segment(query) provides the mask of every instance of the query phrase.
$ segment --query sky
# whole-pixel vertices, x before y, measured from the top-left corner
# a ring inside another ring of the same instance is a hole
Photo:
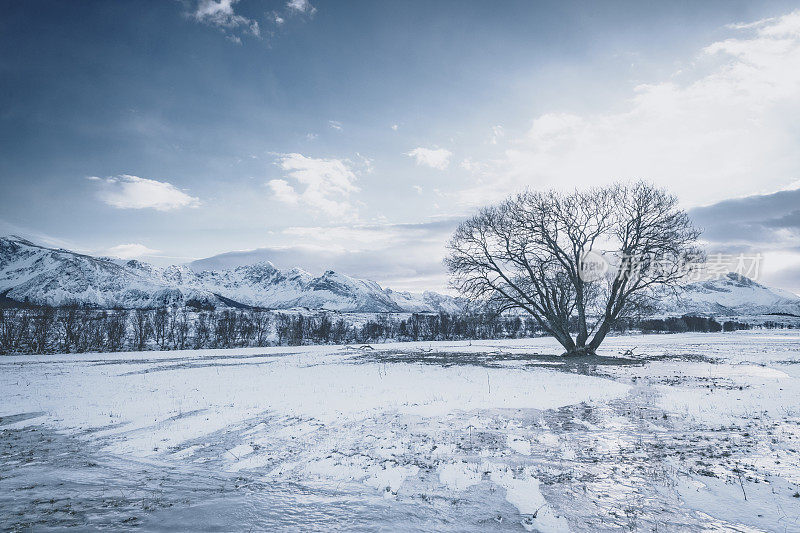
[[[760,281],[800,293],[800,5],[784,1],[634,2],[452,1],[358,2],[236,0],[31,2],[6,3],[0,20],[0,232],[87,253],[145,260],[161,265],[186,262],[228,252],[221,260],[230,264],[267,258],[283,269],[297,266],[318,274],[330,268],[397,289],[446,291],[447,277],[441,262],[454,227],[478,208],[525,188],[566,190],[642,178],[671,190],[702,228],[710,252],[760,254]]]

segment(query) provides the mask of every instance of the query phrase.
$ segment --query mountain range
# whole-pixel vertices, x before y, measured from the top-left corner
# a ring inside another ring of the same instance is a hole
[[[255,307],[273,309],[304,308],[351,312],[457,312],[466,306],[466,300],[432,292],[419,294],[385,289],[373,281],[358,279],[330,270],[318,277],[297,268],[282,271],[268,261],[211,269],[205,269],[215,261],[203,260],[188,264],[159,267],[140,261],[91,256],[62,249],[48,248],[14,236],[0,239],[0,297],[16,302],[56,306],[75,304],[100,308],[150,308],[168,305],[207,307]],[[720,315],[757,315],[773,313],[800,314],[800,297],[787,291],[766,287],[746,277],[731,273],[721,278],[684,285],[679,299],[662,302],[661,311],[668,314],[698,313]]]
[[[98,257],[38,245],[18,237],[0,238],[0,295],[17,302],[56,306],[75,304],[101,308],[149,308],[170,305],[191,305],[199,307],[253,307],[280,309],[301,307],[349,312],[456,312],[464,306],[464,300],[428,291],[418,294],[384,289],[376,282],[357,279],[329,270],[320,276],[314,276],[300,269],[282,270],[267,261],[218,270],[198,270],[197,265],[174,265],[162,268],[140,261]]]
[[[678,314],[692,313],[696,314],[729,316],[760,315],[782,313],[800,316],[800,296],[782,289],[767,287],[747,277],[731,272],[724,276],[710,280],[696,282],[684,285],[677,298],[662,303],[662,310],[667,313]]]

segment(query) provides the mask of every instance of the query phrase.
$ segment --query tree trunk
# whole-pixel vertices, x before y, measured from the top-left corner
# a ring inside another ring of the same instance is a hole
[[[605,338],[610,330],[611,325],[611,321],[607,318],[602,322],[589,345],[590,353],[595,353],[597,349]]]
[[[584,356],[595,355],[595,350],[591,345],[585,345],[581,346],[576,344],[572,349],[567,351],[564,355],[569,356],[579,356],[577,357]]]
[[[575,344],[571,337],[567,333],[566,335],[559,331],[554,330],[549,333],[563,346],[567,353],[573,352],[576,348]]]
[[[586,342],[588,339],[588,329],[586,319],[584,296],[584,291],[582,283],[578,280],[577,282],[577,288],[576,307],[578,314],[577,318],[578,324],[578,331],[575,343],[580,348],[584,347]]]

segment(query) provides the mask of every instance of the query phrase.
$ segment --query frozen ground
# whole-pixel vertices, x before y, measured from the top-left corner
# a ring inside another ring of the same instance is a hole
[[[310,530],[579,531],[634,530],[800,531],[800,334],[751,331],[738,333],[629,336],[608,339],[601,358],[564,361],[550,339],[381,345],[370,351],[347,346],[8,357],[0,357],[0,529],[114,528],[136,530]]]

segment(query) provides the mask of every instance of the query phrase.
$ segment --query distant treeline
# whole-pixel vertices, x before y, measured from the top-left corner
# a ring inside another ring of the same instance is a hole
[[[487,313],[439,314],[412,314],[405,316],[378,314],[366,321],[353,316],[322,312],[311,314],[261,310],[212,310],[197,312],[184,308],[163,308],[155,310],[113,310],[101,311],[75,307],[70,308],[0,309],[0,353],[68,353],[248,347],[282,345],[369,343],[392,341],[419,341],[529,337],[538,334],[533,319],[501,316]]]
[[[533,318],[481,312],[397,315],[380,313],[370,317],[321,312],[311,314],[261,310],[213,310],[197,312],[184,308],[164,308],[153,310],[99,310],[71,307],[58,308],[0,309],[0,353],[69,353],[249,347],[282,345],[372,343],[392,341],[422,341],[522,338],[543,335]],[[750,324],[733,321],[718,322],[713,318],[686,315],[661,319],[628,320],[618,323],[617,331],[672,332],[711,332],[750,329]],[[762,327],[789,327],[771,321],[763,323]]]
[[[661,319],[644,319],[639,322],[639,329],[645,333],[662,332],[671,333],[694,332],[710,332],[731,331],[751,329],[751,324],[729,320],[721,323],[712,317],[707,317],[686,315],[681,317],[672,317]]]

